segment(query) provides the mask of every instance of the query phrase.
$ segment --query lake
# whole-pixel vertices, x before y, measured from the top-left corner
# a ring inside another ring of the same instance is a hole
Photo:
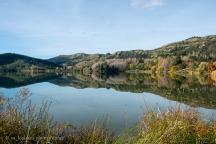
[[[113,76],[106,76],[100,77],[92,75],[91,76],[87,76],[80,74],[20,74],[8,73],[4,74],[0,73],[0,90],[6,97],[12,97],[22,88],[28,88],[32,94],[30,98],[38,107],[42,102],[44,100],[51,102],[50,113],[54,118],[55,120],[63,122],[69,122],[76,125],[84,124],[96,120],[106,119],[111,130],[118,132],[120,132],[125,129],[134,126],[149,108],[158,111],[162,111],[171,106],[176,106],[180,105],[185,108],[192,107],[199,111],[202,117],[206,120],[216,119],[216,87],[215,83],[207,79],[194,77],[186,78],[182,77],[178,77],[174,79],[166,76],[157,78],[142,74],[121,74]]]

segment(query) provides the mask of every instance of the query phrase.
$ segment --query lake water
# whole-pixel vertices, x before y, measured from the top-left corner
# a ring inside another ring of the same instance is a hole
[[[43,100],[52,102],[50,109],[50,114],[58,121],[69,122],[76,125],[84,124],[97,119],[108,119],[110,128],[116,132],[120,132],[126,128],[129,128],[135,125],[147,110],[149,108],[153,109],[157,111],[162,111],[171,106],[181,105],[183,107],[192,107],[198,110],[203,118],[207,120],[215,119],[216,115],[216,86],[214,86],[214,82],[202,81],[196,78],[178,78],[174,80],[166,77],[154,78],[144,75],[133,75],[123,74],[116,76],[105,77],[101,78],[94,76],[84,76],[79,74],[73,75],[69,74],[65,75],[32,75],[10,74],[1,74],[0,79],[0,90],[5,96],[9,97],[13,96],[22,88],[28,88],[32,94],[31,98],[32,102],[39,106]]]

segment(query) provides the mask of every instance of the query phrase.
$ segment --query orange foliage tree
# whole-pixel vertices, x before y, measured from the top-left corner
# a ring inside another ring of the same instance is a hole
[[[213,62],[208,62],[208,73],[212,73],[215,69],[216,70],[215,66],[214,66]]]

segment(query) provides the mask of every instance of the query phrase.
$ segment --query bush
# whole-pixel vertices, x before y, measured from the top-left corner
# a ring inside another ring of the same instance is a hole
[[[207,123],[201,120],[199,116],[198,112],[195,111],[191,109],[187,110],[184,110],[180,108],[174,109],[175,108],[170,108],[169,110],[161,114],[156,113],[151,111],[146,114],[141,122],[140,121],[137,137],[134,138],[133,143],[138,144],[153,144],[157,143],[164,144],[201,144],[206,143],[211,144],[216,143],[216,124],[215,122]]]
[[[28,98],[31,95],[27,89],[22,89],[15,98],[5,98],[2,96],[0,96],[0,143],[3,144],[26,143],[63,143],[61,144],[69,143],[73,144],[82,143],[97,144],[108,143],[112,143],[114,139],[114,135],[108,131],[106,127],[106,123],[104,121],[96,123],[96,122],[88,124],[84,126],[79,127],[75,127],[69,124],[65,123],[57,123],[53,121],[52,117],[48,115],[49,104],[44,102],[38,111]]]
[[[208,63],[206,62],[201,62],[199,65],[199,67],[197,69],[198,72],[202,74],[207,73],[208,73]]]
[[[211,79],[215,81],[216,83],[216,70],[212,72],[211,75]]]

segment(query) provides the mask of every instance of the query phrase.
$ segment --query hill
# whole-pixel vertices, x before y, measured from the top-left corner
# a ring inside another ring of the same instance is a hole
[[[78,54],[68,55],[62,55],[49,59],[48,60],[48,61],[61,65],[73,65],[83,61],[86,61],[94,59],[99,59],[105,57],[105,55],[103,54],[90,54],[80,53],[76,53]]]
[[[211,36],[201,37],[194,37],[181,41],[169,44],[153,50],[141,50],[121,51],[111,54],[90,54],[80,53],[72,55],[62,55],[46,60],[38,59],[22,55],[9,53],[5,54],[0,54],[0,70],[8,70],[39,69],[54,69],[58,67],[66,66],[67,72],[71,71],[82,72],[85,76],[93,73],[99,75],[113,74],[121,71],[126,72],[139,73],[162,74],[173,73],[177,74],[186,75],[192,73],[197,73],[207,75],[211,73],[216,70],[216,35]]]
[[[201,61],[214,60],[216,60],[216,35],[211,35],[213,36],[199,37],[192,37],[188,39],[178,42],[166,45],[153,51],[153,55],[158,56],[187,56],[192,58],[193,59]]]
[[[57,64],[64,65],[68,65],[72,63],[70,62],[75,62],[73,63],[77,62],[75,61],[80,62],[78,61],[77,60],[85,58],[89,56],[88,54],[80,53],[72,55],[62,55],[49,59],[49,61]]]
[[[188,39],[181,41],[165,45],[159,48],[152,50],[146,50],[148,51],[142,50],[122,51],[117,52],[109,56],[109,58],[121,59],[134,58],[156,58],[162,56],[160,57],[177,56],[187,56],[197,60],[216,60],[216,35],[211,35],[213,36],[199,37],[192,37]]]
[[[57,67],[61,67],[60,65],[44,60],[30,57],[22,55],[10,53],[6,53],[4,54],[0,54],[0,69],[3,70],[11,70],[9,71],[17,70],[23,70],[32,68],[45,69],[53,69]]]
[[[87,74],[90,74],[95,72],[104,74],[111,70],[126,71],[134,72],[155,73],[167,73],[167,71],[174,71],[178,73],[184,74],[188,73],[195,72],[203,73],[210,72],[216,69],[216,52],[216,34],[211,36],[201,37],[192,37],[188,39],[181,41],[169,44],[153,50],[141,50],[123,51],[119,51],[115,53],[111,54],[93,54],[95,55],[86,54],[64,55],[49,59],[49,61],[63,65],[68,66],[74,70],[83,72]]]
[[[83,61],[87,59],[101,58],[102,59],[118,59],[139,58],[154,58],[162,56],[162,57],[173,56],[188,56],[195,59],[200,60],[216,60],[216,35],[211,35],[213,36],[199,37],[192,37],[185,40],[169,44],[153,50],[139,50],[123,51],[119,51],[115,53],[111,54],[88,54],[80,53],[72,55],[62,55],[49,59],[49,61],[59,64],[69,64],[78,62]]]

